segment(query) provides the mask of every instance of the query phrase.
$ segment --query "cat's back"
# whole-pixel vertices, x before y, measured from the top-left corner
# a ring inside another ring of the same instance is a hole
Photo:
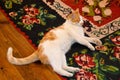
[[[65,30],[64,26],[60,26],[51,30],[47,33],[45,35],[40,42],[41,43],[48,41],[53,41],[51,42],[55,41],[59,41],[57,40],[61,41],[59,40],[65,40],[70,37],[70,36],[66,30]]]

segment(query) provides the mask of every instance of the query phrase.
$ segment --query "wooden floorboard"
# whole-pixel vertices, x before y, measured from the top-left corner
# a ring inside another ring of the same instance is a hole
[[[14,51],[14,56],[17,57],[24,57],[28,56],[34,52],[35,50],[32,45],[28,42],[26,38],[17,31],[16,30],[9,22],[8,24],[8,21],[4,15],[0,12],[0,80],[62,80],[58,76],[52,69],[49,65],[45,65],[40,63],[40,61],[33,63],[32,63],[28,65],[19,66],[15,65],[9,63],[6,57],[7,56],[6,53],[9,46],[13,47]]]

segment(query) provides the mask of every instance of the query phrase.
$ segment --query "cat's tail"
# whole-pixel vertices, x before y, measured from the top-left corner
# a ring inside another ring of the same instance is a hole
[[[15,58],[13,55],[13,48],[11,47],[8,48],[7,57],[8,61],[13,64],[18,65],[23,65],[31,63],[36,61],[39,60],[37,56],[36,52],[33,52],[30,56],[23,58]]]

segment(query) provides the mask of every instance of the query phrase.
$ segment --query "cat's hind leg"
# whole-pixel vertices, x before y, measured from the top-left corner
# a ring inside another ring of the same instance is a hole
[[[63,69],[70,72],[79,72],[81,70],[79,68],[67,66],[63,66]]]
[[[50,64],[55,72],[63,76],[72,77],[73,75],[74,74],[67,71],[62,68],[62,57],[61,56],[62,52],[57,49],[57,55],[54,51],[53,54],[54,55],[49,58],[50,60],[49,59]]]
[[[73,75],[73,73],[68,72],[65,70],[61,68],[54,68],[56,67],[53,68],[55,72],[63,76],[70,77],[74,76]]]
[[[67,71],[72,72],[78,72],[80,69],[76,67],[71,67],[67,65],[66,56],[64,54],[62,57],[62,68]]]

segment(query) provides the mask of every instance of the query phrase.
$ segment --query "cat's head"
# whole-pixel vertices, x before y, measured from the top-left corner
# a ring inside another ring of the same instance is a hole
[[[73,24],[82,25],[83,23],[82,15],[81,17],[80,15],[78,7],[77,9],[67,16],[67,20],[71,21]]]

